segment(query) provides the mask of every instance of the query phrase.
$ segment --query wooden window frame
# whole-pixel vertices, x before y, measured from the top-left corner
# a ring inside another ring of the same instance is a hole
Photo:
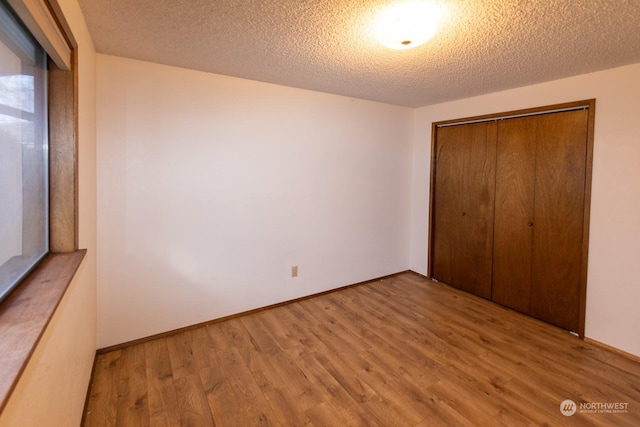
[[[49,57],[48,66],[49,175],[49,234],[49,253],[0,305],[0,411],[3,411],[13,391],[86,254],[86,250],[78,250],[78,191],[77,142],[78,126],[77,43],[63,14],[57,0],[7,0],[10,5],[47,52]]]

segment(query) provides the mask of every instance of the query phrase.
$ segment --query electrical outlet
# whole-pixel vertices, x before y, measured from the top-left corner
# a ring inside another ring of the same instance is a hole
[[[297,277],[298,275],[298,266],[292,266],[291,269],[291,277]]]

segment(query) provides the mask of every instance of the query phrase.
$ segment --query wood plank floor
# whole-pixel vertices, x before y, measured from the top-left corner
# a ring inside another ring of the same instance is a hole
[[[558,426],[640,426],[640,363],[581,340],[564,331],[473,296],[427,280],[411,272],[402,274],[166,337],[98,356],[84,426],[472,426]],[[563,416],[559,405],[568,398],[575,402],[577,411],[573,416]],[[595,407],[616,404],[621,412]]]

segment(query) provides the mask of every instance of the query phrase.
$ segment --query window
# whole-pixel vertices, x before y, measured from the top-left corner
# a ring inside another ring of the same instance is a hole
[[[9,8],[5,1],[1,0],[0,5],[0,299],[4,298],[8,293],[47,253],[49,248],[48,189],[47,82],[46,68],[47,58],[44,51]]]
[[[87,251],[77,249],[77,143],[76,138],[77,98],[77,43],[65,18],[58,0],[0,0],[0,301],[0,408],[4,407]],[[34,271],[26,277],[31,265]],[[45,55],[33,39],[45,50]],[[18,281],[12,292],[7,294]]]

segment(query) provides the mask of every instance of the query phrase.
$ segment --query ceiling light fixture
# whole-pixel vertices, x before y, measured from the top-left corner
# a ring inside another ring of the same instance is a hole
[[[383,9],[376,15],[374,23],[374,32],[376,37],[381,44],[391,49],[404,50],[416,47],[424,43],[435,35],[440,20],[443,12],[433,3],[421,1],[412,1],[392,5]]]

